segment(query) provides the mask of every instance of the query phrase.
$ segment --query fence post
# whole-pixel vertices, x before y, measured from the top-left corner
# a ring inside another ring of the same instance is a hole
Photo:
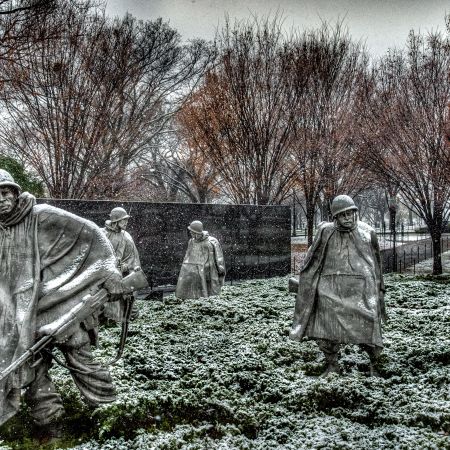
[[[414,258],[413,263],[413,272],[415,276],[416,271],[415,270],[415,266],[416,262]]]

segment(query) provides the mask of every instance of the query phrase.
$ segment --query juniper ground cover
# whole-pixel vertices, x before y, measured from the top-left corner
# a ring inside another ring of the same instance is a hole
[[[385,345],[380,378],[368,378],[369,358],[355,346],[344,347],[341,357],[343,376],[317,377],[323,368],[324,358],[314,342],[289,342],[288,335],[293,313],[294,295],[287,293],[287,277],[248,281],[236,286],[226,286],[220,298],[181,301],[170,296],[161,301],[139,301],[140,318],[133,322],[125,356],[111,371],[118,390],[118,401],[94,410],[85,406],[65,369],[55,367],[52,371],[67,410],[65,422],[67,433],[59,447],[89,450],[106,449],[329,449],[431,449],[450,448],[450,280],[446,277],[437,280],[419,279],[411,276],[391,275],[386,277],[389,321],[383,328]],[[0,429],[3,448],[40,448],[31,437],[25,405],[19,415]],[[102,348],[95,352],[105,362],[113,353],[119,337],[118,327],[101,330]]]

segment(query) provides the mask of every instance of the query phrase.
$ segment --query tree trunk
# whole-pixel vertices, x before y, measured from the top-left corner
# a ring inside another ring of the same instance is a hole
[[[394,232],[396,225],[396,212],[397,208],[395,207],[389,207],[389,227],[392,233],[393,232]]]
[[[208,190],[206,189],[201,188],[197,188],[198,198],[198,203],[208,203],[208,199],[207,198],[208,194]]]
[[[308,242],[308,246],[309,248],[312,244],[313,240],[314,220],[314,216],[315,216],[314,212],[314,208],[308,207],[307,206],[306,213],[307,230]]]
[[[295,195],[293,192],[292,209],[292,222],[293,220],[292,227],[292,236],[295,237],[296,237],[297,222],[296,208],[295,201]]]
[[[438,275],[442,274],[442,266],[441,247],[442,225],[441,223],[435,223],[430,225],[429,229],[432,241],[433,259],[433,275]]]
[[[385,213],[385,209],[379,208],[376,210],[377,214],[379,223],[379,226],[382,230],[382,232],[384,228],[383,225]]]
[[[325,197],[322,211],[323,211],[322,216],[322,220],[332,222],[333,220],[333,218],[331,210],[331,205],[333,197]]]
[[[393,272],[397,272],[397,261],[396,228],[396,215],[397,209],[394,205],[393,207],[389,207],[389,212],[390,212],[389,216],[390,228],[392,238],[393,266]]]

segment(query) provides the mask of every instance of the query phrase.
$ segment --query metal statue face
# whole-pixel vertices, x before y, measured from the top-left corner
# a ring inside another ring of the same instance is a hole
[[[128,218],[125,218],[120,220],[116,223],[118,223],[118,227],[122,230],[126,230],[128,222]]]
[[[336,219],[340,227],[350,229],[355,225],[356,221],[356,214],[354,210],[348,210],[341,213],[336,216]]]
[[[191,231],[190,230],[191,237],[195,239],[196,241],[200,241],[202,239],[203,235],[202,233],[198,233]]]
[[[15,207],[17,198],[18,196],[16,191],[10,187],[4,186],[0,188],[0,217],[9,215]]]

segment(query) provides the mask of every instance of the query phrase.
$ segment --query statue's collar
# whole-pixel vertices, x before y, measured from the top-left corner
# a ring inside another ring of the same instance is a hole
[[[357,221],[355,221],[354,225],[350,228],[340,226],[337,221],[336,219],[334,222],[335,229],[340,232],[348,233],[355,230],[357,227]]]
[[[201,242],[205,241],[209,236],[209,235],[208,231],[203,231],[202,234],[201,238],[197,240],[194,238],[193,237],[194,241]]]
[[[110,220],[106,220],[105,223],[105,228],[109,231],[116,233],[120,233],[121,231],[121,230],[116,224],[116,222],[112,223]]]

